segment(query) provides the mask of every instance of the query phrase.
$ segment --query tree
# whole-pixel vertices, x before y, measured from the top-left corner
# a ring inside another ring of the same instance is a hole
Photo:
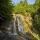
[[[13,8],[12,10],[13,6],[11,0],[0,0],[0,30],[3,23],[3,25],[6,25],[6,22],[8,24],[12,17],[11,15],[12,13]]]
[[[33,15],[33,26],[38,32],[40,35],[40,0],[36,0],[35,4],[34,5],[35,10],[36,9],[34,14],[36,15]]]

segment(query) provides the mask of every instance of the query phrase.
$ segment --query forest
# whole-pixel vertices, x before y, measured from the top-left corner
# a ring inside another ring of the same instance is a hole
[[[35,3],[31,4],[27,2],[27,0],[20,0],[20,2],[17,3],[16,4],[13,2],[13,0],[0,0],[0,36],[1,37],[0,40],[40,40],[40,0],[35,0]],[[5,35],[9,38],[7,39],[6,37],[4,37]],[[10,38],[8,36],[12,35]],[[6,33],[8,34],[8,36],[5,34]],[[2,34],[3,36],[1,36]],[[15,0],[16,3],[16,0]],[[32,1],[31,1],[32,2]],[[4,34],[4,35],[3,34]],[[15,35],[16,35],[16,36]],[[10,39],[11,38],[11,39]]]

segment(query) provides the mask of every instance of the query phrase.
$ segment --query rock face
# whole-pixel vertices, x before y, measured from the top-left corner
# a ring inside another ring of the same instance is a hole
[[[4,32],[6,33],[0,32],[0,40],[38,40],[36,39],[32,36],[31,35],[31,34],[25,32],[29,32],[30,29],[32,25],[32,19],[30,14],[28,14],[25,16],[24,16],[20,14],[17,14],[13,15],[13,18],[11,22],[7,25],[5,27],[7,30]]]
[[[23,32],[29,32],[29,30],[32,26],[32,18],[30,14],[29,13],[25,15],[26,16],[19,14],[14,15],[17,16],[18,16],[20,21],[18,22],[21,22],[23,30]]]
[[[13,14],[13,18],[11,22],[10,23],[5,26],[7,27],[4,26],[6,30],[7,28],[7,32],[9,32],[12,31],[10,32],[16,31],[14,32],[18,31],[25,32],[29,32],[30,27],[31,29],[32,23],[32,19],[30,14],[27,14],[26,16],[19,14]]]
[[[21,33],[17,35],[8,35],[8,33],[0,33],[0,40],[38,40],[36,39],[32,36],[31,38],[31,36],[28,32],[25,36],[23,33]]]
[[[12,20],[9,25],[7,29],[7,30],[10,34],[11,32],[15,34],[15,33],[19,32],[23,32],[23,25],[21,21],[22,21],[20,17],[21,16],[15,15],[17,16],[14,15]]]

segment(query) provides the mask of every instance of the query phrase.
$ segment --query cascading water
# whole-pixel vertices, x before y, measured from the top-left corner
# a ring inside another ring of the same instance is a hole
[[[13,34],[16,35],[17,35],[16,26],[15,21],[16,23],[16,18],[14,18],[13,27]]]
[[[9,24],[11,25],[8,29],[9,36],[10,35],[18,35],[16,29],[16,17],[14,16],[11,23]]]
[[[20,16],[16,16],[16,17],[18,24],[18,30],[19,32],[23,32],[23,28],[22,24],[20,20]]]

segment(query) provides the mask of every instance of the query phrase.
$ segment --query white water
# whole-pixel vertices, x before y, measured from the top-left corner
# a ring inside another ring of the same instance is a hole
[[[23,32],[23,28],[22,24],[20,20],[20,17],[17,16],[16,19],[17,17],[18,26],[18,30],[19,32]]]

